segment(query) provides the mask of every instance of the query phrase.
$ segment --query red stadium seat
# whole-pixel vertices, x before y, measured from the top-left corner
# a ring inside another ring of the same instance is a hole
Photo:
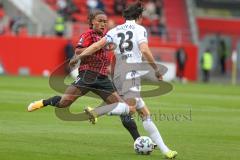
[[[72,15],[72,18],[79,22],[86,23],[87,21],[87,15],[85,14],[76,13]]]
[[[151,26],[151,22],[152,23],[150,19],[146,18],[143,18],[143,23],[142,21],[143,26],[147,27]]]
[[[51,5],[52,4],[56,4],[57,0],[45,0],[45,2]]]
[[[127,0],[127,4],[135,2],[135,0]]]
[[[4,17],[5,13],[3,9],[0,9],[0,19]]]
[[[114,11],[112,7],[108,8],[110,7],[106,8],[105,7],[105,12],[109,15],[114,15]]]
[[[87,17],[88,11],[88,7],[87,9],[86,1],[80,0],[73,0],[73,2],[76,6],[82,15],[86,15]]]
[[[74,23],[72,26],[72,38],[73,44],[76,44],[79,40],[79,38],[81,34],[89,29],[89,25],[88,24],[78,23]]]
[[[79,5],[86,6],[86,1],[82,0],[73,0],[73,3],[78,6]]]
[[[88,24],[76,23],[75,22],[72,26],[73,36],[80,36],[80,34],[81,34],[89,29],[89,28]]]
[[[5,26],[4,29],[4,35],[12,35],[12,34],[11,30],[9,26]]]
[[[56,2],[57,4],[57,0],[45,0],[45,4],[46,2],[50,7],[51,8],[54,10],[58,10],[56,9],[58,8]]]
[[[125,22],[124,18],[120,16],[109,16],[109,19],[111,19],[117,24],[121,24]]]
[[[160,36],[151,36],[147,39],[149,40],[149,44],[152,46],[158,46],[161,44],[159,43],[163,41],[162,40]]]
[[[106,6],[113,6],[114,4],[114,0],[103,0],[103,2],[105,5]]]
[[[28,36],[28,29],[26,27],[22,27],[22,29],[21,27],[18,35],[24,37],[24,36]]]

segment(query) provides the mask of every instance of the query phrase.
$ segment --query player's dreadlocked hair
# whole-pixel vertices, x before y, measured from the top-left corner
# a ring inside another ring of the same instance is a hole
[[[90,30],[91,29],[93,29],[93,25],[92,22],[93,20],[96,16],[101,14],[105,14],[103,11],[99,10],[94,10],[90,12],[88,16],[88,21]]]
[[[143,11],[144,11],[143,4],[142,0],[138,0],[138,1],[128,6],[123,12],[123,17],[127,20],[133,20],[137,19],[141,16]]]

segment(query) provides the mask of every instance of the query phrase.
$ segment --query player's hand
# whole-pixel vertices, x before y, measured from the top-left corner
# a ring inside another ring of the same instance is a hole
[[[74,66],[78,63],[78,59],[74,57],[74,58],[71,59],[69,63],[70,68],[74,68]]]
[[[161,81],[163,80],[163,78],[161,74],[159,69],[158,68],[155,72],[155,75],[158,80]]]

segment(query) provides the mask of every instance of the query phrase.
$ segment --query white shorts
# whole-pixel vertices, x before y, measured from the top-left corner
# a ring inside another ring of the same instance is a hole
[[[134,71],[129,73],[125,76],[120,76],[122,75],[114,76],[114,77],[113,81],[117,91],[120,96],[124,99],[129,99],[134,98],[136,101],[136,109],[138,110],[144,107],[145,105],[145,103],[141,97],[140,93],[141,91],[141,82],[140,77],[136,71]]]
[[[143,108],[144,108],[145,104],[144,100],[141,98],[135,98],[136,100],[136,109],[139,110]]]

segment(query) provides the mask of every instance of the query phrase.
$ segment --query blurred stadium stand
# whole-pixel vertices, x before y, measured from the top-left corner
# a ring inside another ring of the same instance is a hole
[[[9,22],[15,16],[20,15],[27,19],[26,29],[23,30],[23,33],[27,31],[29,35],[54,35],[53,25],[54,27],[54,20],[56,19],[58,11],[57,0],[37,0],[32,3],[31,4],[31,0],[10,0],[8,1],[3,1],[5,11]],[[155,27],[155,30],[158,30],[160,21],[163,23],[163,27],[166,26],[166,29],[158,34],[154,34],[149,36],[158,37],[155,42],[176,42],[180,43],[187,42],[192,42],[192,36],[189,28],[188,18],[186,8],[185,0],[181,0],[177,1],[179,3],[173,3],[166,0],[162,0],[164,5],[162,16],[154,20],[144,17],[143,24],[152,34],[151,29]],[[78,33],[81,28],[85,29],[86,24],[87,20],[88,10],[86,0],[72,0],[73,5],[78,9],[70,14],[71,18],[67,19],[67,23],[66,36],[75,38],[75,33]],[[124,22],[124,19],[119,15],[114,14],[114,1],[102,0],[103,4],[104,4],[106,13],[109,15],[109,19],[113,20],[116,24],[120,24]],[[4,10],[0,10],[0,16],[3,16]],[[127,0],[127,4],[135,1],[133,0]],[[80,25],[80,27],[76,27],[76,25]],[[10,26],[4,25],[8,28]],[[5,30],[9,30],[9,28]]]
[[[57,14],[53,11],[41,0],[34,0],[36,1],[28,0],[4,0],[3,3],[4,8],[6,13],[10,19],[9,21],[13,20],[15,16],[16,17],[22,17],[25,21],[25,25],[27,28],[30,35],[38,35],[51,34],[53,33],[52,29],[54,24],[54,22],[57,16]]]
[[[191,42],[191,35],[187,12],[186,3],[184,0],[172,1],[166,0],[164,1],[165,13],[166,19],[166,23],[168,34],[169,40],[172,41],[182,42],[181,41],[187,42]]]
[[[236,49],[239,42],[238,34],[240,35],[239,26],[240,28],[240,19],[239,21],[240,12],[238,8],[240,2],[233,0],[221,0],[217,1],[213,0],[162,0],[162,7],[161,16],[155,19],[144,17],[143,24],[149,32],[149,42],[155,57],[160,61],[175,63],[175,53],[178,48],[183,47],[190,58],[186,68],[185,75],[188,80],[197,80],[198,76],[199,59],[203,50],[204,49],[209,46],[211,36],[213,37],[219,34],[230,44],[229,53],[232,49]],[[25,18],[27,19],[27,25],[20,30],[18,37],[29,37],[33,42],[36,36],[41,37],[42,42],[45,46],[44,40],[49,39],[59,43],[56,39],[53,28],[55,19],[59,14],[59,7],[57,3],[58,0],[34,0],[33,6],[34,10],[30,15],[27,5],[22,5],[22,0],[0,0],[0,5],[3,1],[3,8],[0,7],[0,34],[2,35],[1,40],[6,44],[5,39],[12,41],[9,35],[15,36],[12,31],[9,25],[14,16],[21,14]],[[61,39],[61,45],[67,44],[67,39],[71,39],[75,45],[81,33],[88,29],[87,18],[88,13],[87,0],[70,0],[72,5],[67,11],[66,22],[67,30],[66,28],[65,38]],[[116,24],[120,24],[124,22],[124,20],[120,15],[116,15],[114,10],[115,0],[102,0],[105,11],[108,15],[109,19],[113,20]],[[161,34],[155,34],[151,29],[155,30],[160,21],[165,29]],[[2,57],[4,50],[0,48],[0,58],[3,59]],[[126,0],[127,5],[135,0]],[[64,55],[64,53],[53,53],[55,55]],[[58,65],[61,62],[62,58],[59,58]],[[46,56],[51,52],[45,51]],[[38,74],[40,72],[34,72],[34,74]],[[146,0],[145,3],[146,3],[151,0]],[[53,52],[58,51],[55,48]],[[25,2],[32,0],[24,0]],[[47,69],[51,70],[54,68],[49,68]],[[4,38],[5,35],[9,38]]]

